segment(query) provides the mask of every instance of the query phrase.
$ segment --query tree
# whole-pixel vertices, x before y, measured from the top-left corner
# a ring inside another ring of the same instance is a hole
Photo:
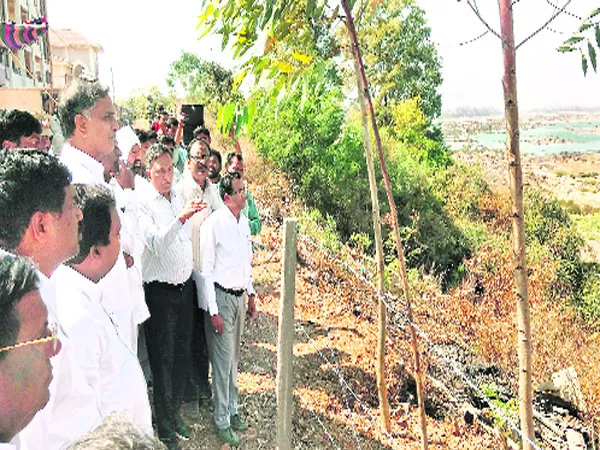
[[[128,98],[121,100],[117,100],[117,106],[119,110],[119,115],[122,122],[131,123],[137,119],[145,119],[152,120],[159,108],[163,108],[168,111],[174,112],[175,100],[173,96],[164,95],[157,86],[152,86],[146,90],[139,90],[135,91]]]
[[[182,51],[181,55],[179,59],[171,63],[167,81],[167,85],[172,89],[182,88],[185,93],[186,100],[191,102],[203,104],[207,109],[216,114],[219,106],[225,104],[236,97],[233,87],[234,84],[233,73],[216,63],[203,60],[193,53]]]
[[[364,51],[365,69],[371,86],[380,125],[386,126],[392,123],[391,112],[396,103],[419,97],[423,112],[430,122],[441,115],[441,95],[437,92],[442,82],[440,59],[435,46],[430,38],[431,31],[427,24],[424,11],[415,5],[405,5],[396,0],[378,4],[371,14],[363,14],[363,21],[359,23],[360,31],[359,42]]]

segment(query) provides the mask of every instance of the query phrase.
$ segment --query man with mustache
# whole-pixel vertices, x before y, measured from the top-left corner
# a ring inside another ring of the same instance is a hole
[[[200,199],[206,203],[207,208],[190,218],[192,238],[194,269],[201,272],[200,260],[200,228],[205,219],[214,211],[222,205],[216,186],[208,181],[207,161],[210,153],[209,145],[203,140],[194,138],[189,147],[187,165],[188,170],[184,174],[183,178],[175,187],[175,193],[187,203],[195,198]],[[199,283],[196,287],[197,304],[200,308],[195,308],[192,341],[192,369],[187,383],[185,396],[186,404],[186,412],[191,416],[196,418],[199,414],[199,407],[205,402],[210,400],[211,394],[209,380],[209,366],[204,325],[204,316],[208,310],[204,294],[203,283]]]
[[[149,360],[153,376],[153,394],[156,420],[159,437],[171,449],[179,449],[177,435],[189,439],[190,432],[182,420],[180,412],[184,391],[190,368],[193,309],[193,278],[197,283],[197,273],[194,269],[191,236],[188,219],[206,208],[206,203],[198,198],[185,204],[172,187],[174,171],[170,149],[161,144],[155,144],[147,151],[146,166],[152,189],[145,192],[139,204],[139,224],[144,243],[142,258],[142,273],[146,300],[151,316],[145,323],[145,329]]]
[[[16,449],[17,435],[49,401],[49,386],[52,379],[52,370],[50,359],[60,351],[60,344],[54,331],[49,331],[47,309],[41,300],[35,266],[27,259],[4,253],[0,255],[0,328],[0,449]]]

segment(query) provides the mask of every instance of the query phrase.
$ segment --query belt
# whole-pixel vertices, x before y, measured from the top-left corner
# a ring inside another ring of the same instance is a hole
[[[245,289],[229,289],[224,287],[218,283],[215,282],[214,284],[216,288],[228,294],[238,297],[242,296],[245,292]]]
[[[146,284],[149,286],[158,287],[165,289],[167,289],[177,291],[183,291],[186,286],[192,281],[191,277],[183,283],[179,284],[175,284],[157,281],[153,281]]]

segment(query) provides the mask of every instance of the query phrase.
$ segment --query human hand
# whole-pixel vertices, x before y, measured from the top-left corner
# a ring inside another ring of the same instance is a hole
[[[135,176],[132,170],[121,160],[119,162],[119,171],[115,177],[120,186],[124,189],[135,189]]]
[[[178,217],[181,223],[185,223],[188,219],[198,212],[204,210],[207,206],[205,202],[199,198],[195,198],[190,201],[185,206],[180,213]]]
[[[253,319],[257,316],[257,312],[255,302],[255,294],[253,294],[248,296],[248,302],[247,313],[248,319],[252,320]]]
[[[211,322],[214,332],[219,335],[222,335],[224,330],[223,322],[221,317],[219,314],[215,314],[217,315],[211,316]]]

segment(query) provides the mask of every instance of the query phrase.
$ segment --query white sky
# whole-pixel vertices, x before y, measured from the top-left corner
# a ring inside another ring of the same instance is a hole
[[[111,85],[111,67],[113,71],[116,97],[125,97],[134,89],[156,85],[164,87],[170,63],[178,58],[182,49],[195,52],[203,59],[214,60],[231,69],[234,64],[228,56],[220,51],[220,38],[208,37],[198,42],[196,27],[201,9],[201,2],[188,0],[105,0],[99,3],[80,0],[47,0],[49,25],[56,28],[71,28],[103,46],[105,52],[100,58],[101,80]],[[457,45],[486,31],[464,1],[453,0],[417,0],[426,11],[433,38],[443,59],[444,83],[442,87],[443,106],[445,110],[466,106],[502,108],[502,59],[500,41],[490,34],[470,45],[462,46]],[[589,72],[587,78],[583,78],[579,55],[575,53],[563,55],[554,50],[581,24],[578,20],[562,15],[550,26],[566,35],[543,31],[518,51],[517,60],[520,105],[524,110],[543,107],[600,106],[600,75]],[[553,8],[544,0],[521,0],[515,6],[515,31],[518,42],[540,26],[553,14]],[[497,0],[478,0],[478,4],[483,15],[494,29],[499,29]],[[574,0],[566,10],[583,17],[595,6],[593,0]],[[565,0],[548,0],[561,6]]]

